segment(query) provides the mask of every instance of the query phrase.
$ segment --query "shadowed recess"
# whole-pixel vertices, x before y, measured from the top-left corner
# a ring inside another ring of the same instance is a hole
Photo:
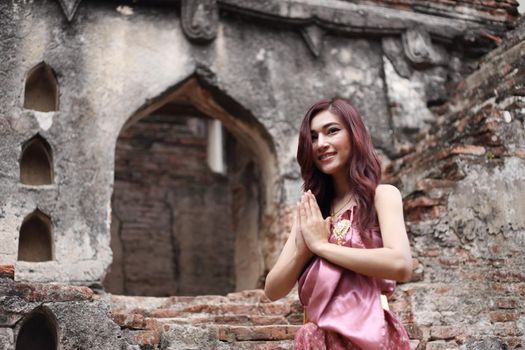
[[[44,312],[38,311],[29,315],[21,328],[16,341],[16,350],[53,350],[57,349],[56,328],[54,324]]]
[[[49,65],[43,62],[32,68],[28,75],[25,86],[24,101],[24,108],[43,112],[58,111],[58,84],[55,73]]]
[[[20,261],[40,262],[52,260],[52,226],[49,217],[37,209],[25,219],[21,227],[19,240],[18,259]]]
[[[22,145],[22,154],[20,162],[20,182],[29,185],[44,185],[53,183],[53,170],[52,153],[51,148],[45,139],[38,135],[35,136]]]

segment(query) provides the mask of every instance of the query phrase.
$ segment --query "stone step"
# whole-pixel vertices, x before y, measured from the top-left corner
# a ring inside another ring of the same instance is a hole
[[[138,345],[142,348],[154,347],[160,344],[169,344],[172,348],[195,349],[207,348],[220,349],[254,349],[267,350],[290,349],[295,333],[302,323],[303,317],[303,310],[295,292],[286,297],[274,303],[266,298],[262,289],[229,294],[225,296],[212,295],[200,296],[150,297],[136,297],[109,295],[112,319],[120,326],[129,342]]]
[[[112,320],[122,328],[133,329],[150,329],[159,328],[163,325],[177,324],[181,325],[186,324],[198,326],[201,325],[232,325],[255,326],[282,325],[292,325],[301,324],[298,316],[297,322],[292,322],[284,316],[269,316],[247,315],[233,315],[219,316],[211,315],[205,316],[199,315],[195,317],[154,318],[146,317],[140,314],[112,313]]]
[[[218,340],[229,342],[246,341],[252,341],[256,340],[258,341],[293,340],[295,334],[300,327],[299,325],[278,325],[256,326],[242,326],[221,325],[216,326],[218,331]]]
[[[199,349],[203,348],[226,349],[279,349],[284,348],[289,349],[295,335],[300,326],[294,325],[243,326],[221,325],[215,325],[211,324],[206,326],[170,325],[165,325],[160,329],[124,330],[124,334],[128,341],[141,347],[156,346],[162,342],[167,343],[173,346],[183,346],[184,349]]]
[[[206,315],[203,317],[208,317],[208,315],[223,316],[235,315],[264,316],[284,316],[302,313],[302,306],[296,297],[292,296],[276,302],[269,301],[261,290],[227,294],[227,296],[220,296],[172,297],[165,298],[147,297],[133,297],[113,295],[110,296],[111,309],[114,314],[138,314],[150,318],[168,318],[191,317],[195,315]]]

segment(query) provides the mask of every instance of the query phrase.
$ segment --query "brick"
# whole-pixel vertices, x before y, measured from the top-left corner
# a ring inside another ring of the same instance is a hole
[[[447,340],[452,339],[459,335],[463,333],[464,330],[460,327],[454,326],[431,326],[430,331],[431,339],[440,339]]]
[[[514,336],[520,335],[521,333],[517,326],[516,322],[510,321],[512,322],[496,322],[493,324],[493,328],[494,334],[501,337]]]
[[[57,302],[74,301],[93,300],[94,293],[90,288],[60,284],[31,283],[23,282],[12,282],[3,284],[0,289],[9,289],[8,295],[17,296],[28,302]]]
[[[491,322],[498,322],[515,321],[519,319],[521,314],[517,311],[509,310],[499,310],[497,311],[490,311],[489,315]]]
[[[405,211],[406,210],[410,210],[419,207],[430,207],[441,204],[440,200],[422,196],[412,199],[406,200],[404,204]]]
[[[439,263],[442,265],[449,267],[457,267],[464,262],[459,258],[457,256],[455,257],[444,257],[444,256],[439,258]]]
[[[141,346],[155,346],[160,345],[160,341],[161,339],[159,331],[155,330],[142,330],[138,331],[134,331],[130,333],[128,337],[132,343]]]
[[[159,318],[169,318],[181,316],[184,313],[180,310],[172,309],[156,309],[146,313],[148,317]]]
[[[116,313],[115,313],[113,313],[112,316],[113,321],[123,328],[138,329],[145,329],[145,323],[144,316],[141,314]]]
[[[435,155],[436,160],[440,160],[449,157],[453,155],[471,155],[478,156],[485,155],[486,151],[485,147],[481,146],[473,145],[455,145],[451,147],[440,151]]]
[[[218,331],[219,339],[223,341],[228,341],[230,342],[238,340],[242,341],[251,340],[292,340],[300,326],[280,325],[275,326],[256,326],[252,327],[242,326],[219,326]]]
[[[14,265],[6,264],[8,265],[0,265],[0,278],[7,278],[14,279],[14,274],[15,272]]]
[[[509,270],[497,270],[492,272],[491,273],[489,277],[489,278],[495,281],[506,282],[518,282],[525,281],[525,273],[519,271]]]
[[[212,319],[215,324],[229,324],[240,325],[244,324],[245,325],[249,324],[248,325],[252,323],[251,318],[250,316],[246,315],[227,315],[223,316],[214,316]]]
[[[518,307],[519,305],[519,301],[517,298],[507,297],[500,297],[495,300],[495,305],[497,308],[504,309],[514,309]]]
[[[232,345],[231,349],[240,350],[289,350],[293,348],[293,340],[282,340],[280,341],[273,341],[269,342],[265,341],[244,341],[236,342]]]
[[[288,324],[288,320],[283,316],[254,316],[250,318],[253,325],[284,325]]]
[[[444,350],[459,349],[458,345],[454,342],[447,342],[440,340],[436,341],[432,341],[427,343],[426,350]]]

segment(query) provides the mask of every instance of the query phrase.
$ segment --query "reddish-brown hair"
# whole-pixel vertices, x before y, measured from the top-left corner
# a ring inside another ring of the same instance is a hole
[[[381,179],[381,168],[379,159],[374,149],[370,135],[358,111],[349,101],[339,98],[323,99],[314,104],[307,112],[300,127],[299,140],[297,155],[297,159],[300,166],[303,180],[303,189],[312,191],[316,198],[324,217],[330,216],[331,202],[334,196],[334,187],[330,176],[323,173],[315,166],[311,135],[311,121],[319,113],[327,110],[340,117],[350,136],[351,146],[351,152],[348,171],[348,183],[355,196],[359,210],[356,219],[357,226],[361,229],[367,229],[377,225],[376,211],[374,204],[375,191]]]

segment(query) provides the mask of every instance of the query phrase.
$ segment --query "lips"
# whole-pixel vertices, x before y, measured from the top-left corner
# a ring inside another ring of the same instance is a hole
[[[327,152],[318,156],[318,159],[321,161],[325,161],[330,159],[337,153],[335,152]]]

